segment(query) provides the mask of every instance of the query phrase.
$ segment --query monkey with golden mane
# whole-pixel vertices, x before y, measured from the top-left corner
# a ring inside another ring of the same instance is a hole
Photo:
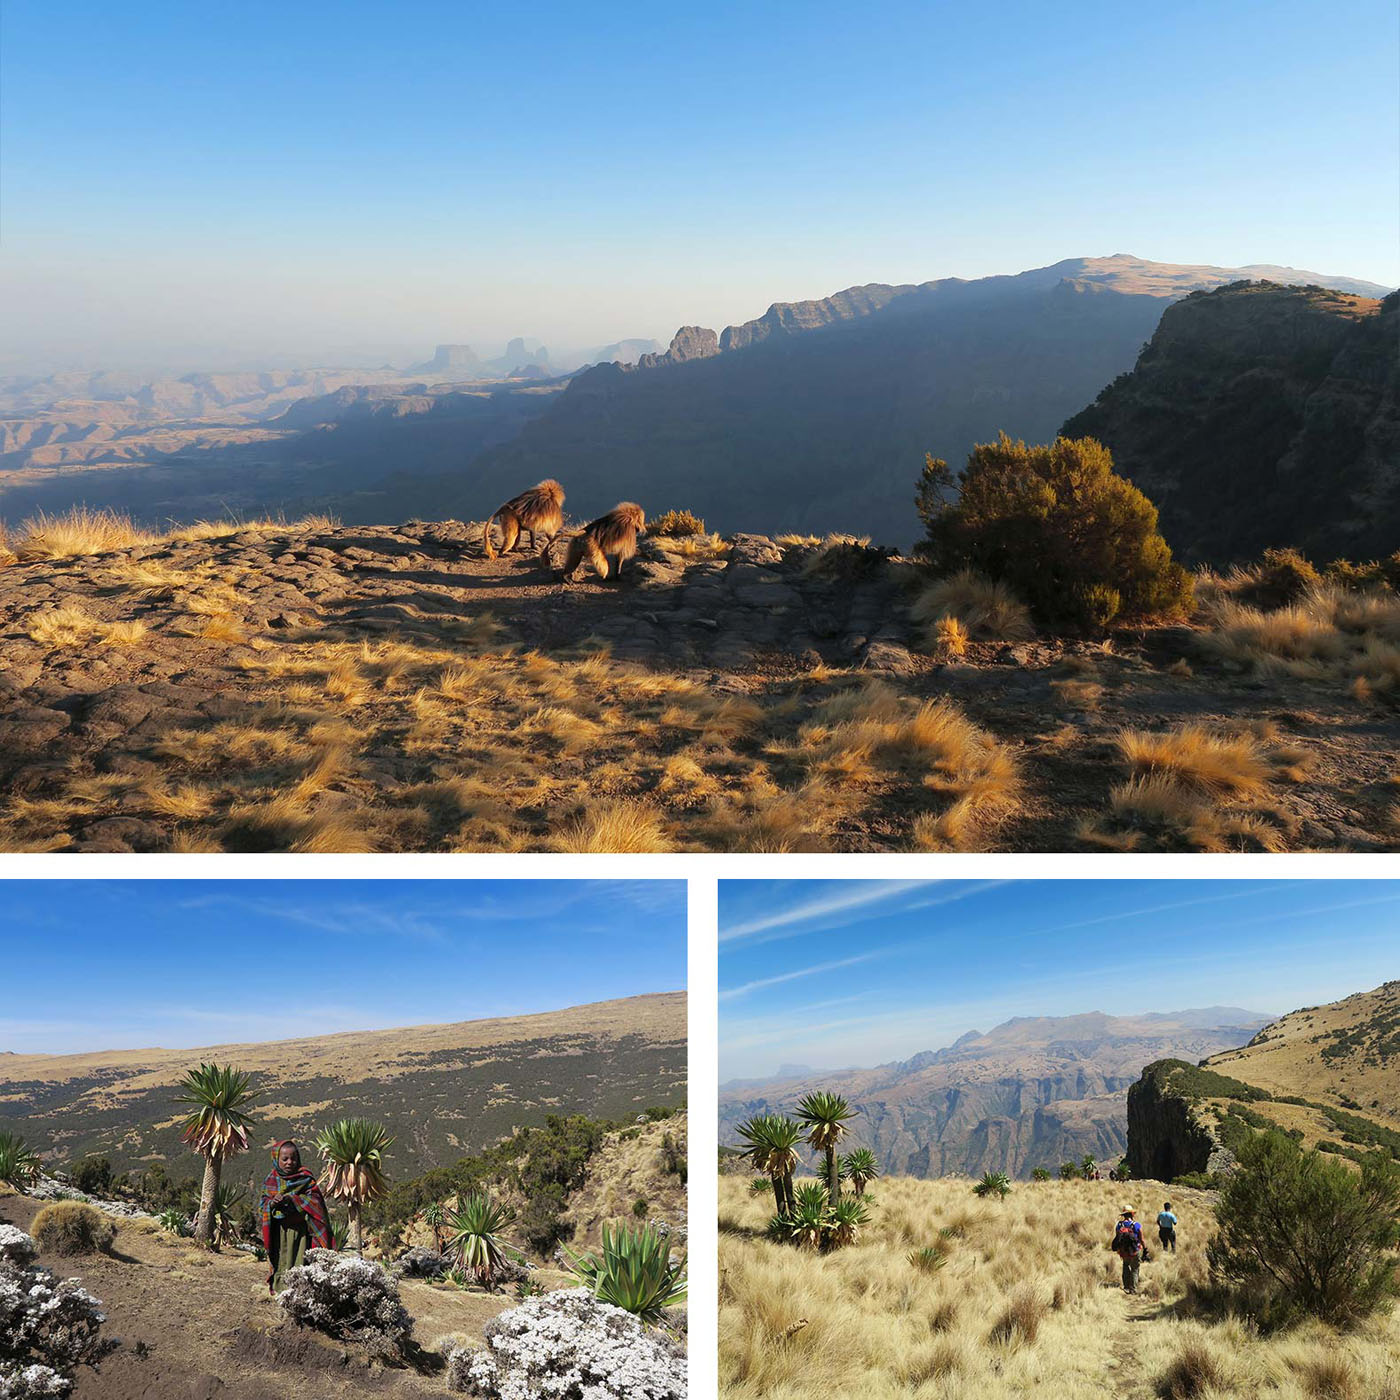
[[[637,536],[645,530],[645,517],[641,506],[631,502],[622,502],[604,515],[589,523],[582,532],[570,540],[561,576],[569,581],[585,561],[591,564],[601,579],[609,578],[609,555],[616,559],[614,573],[620,577],[624,563],[635,555]]]
[[[496,554],[491,537],[492,522],[499,519],[502,536],[501,554],[509,554],[527,530],[530,535],[530,550],[535,550],[537,531],[548,536],[542,552],[547,552],[563,525],[562,505],[565,498],[564,490],[556,480],[546,479],[502,505],[485,522],[483,529],[483,551],[486,559],[494,559]]]

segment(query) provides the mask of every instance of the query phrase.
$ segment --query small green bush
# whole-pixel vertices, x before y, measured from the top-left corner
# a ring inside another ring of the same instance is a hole
[[[1157,530],[1157,510],[1143,493],[1114,471],[1111,453],[1094,439],[1057,439],[1053,444],[1031,446],[1002,434],[996,442],[973,448],[953,501],[943,495],[952,479],[931,460],[920,488],[919,507],[928,529],[921,552],[937,575],[971,569],[1009,585],[1042,623],[1087,628],[1103,627],[1116,616],[1150,617],[1181,611],[1191,602],[1192,583]]]
[[[32,1235],[46,1253],[72,1255],[105,1252],[109,1249],[115,1236],[115,1226],[107,1216],[93,1207],[82,1202],[57,1202],[44,1207],[36,1216],[31,1227]]]
[[[688,510],[668,510],[653,520],[647,527],[647,534],[656,537],[684,537],[704,534],[706,529],[704,520],[696,516]]]
[[[89,1195],[104,1195],[110,1190],[112,1183],[112,1173],[110,1160],[104,1156],[88,1156],[76,1163],[70,1173],[70,1179],[77,1190]]]
[[[1043,1167],[1035,1167],[1031,1173],[1032,1179],[1037,1182],[1043,1182],[1051,1180],[1051,1172],[1047,1169]]]
[[[642,1196],[638,1196],[634,1201],[631,1208],[632,1215],[639,1219],[645,1219],[649,1210],[649,1204],[648,1199]]]

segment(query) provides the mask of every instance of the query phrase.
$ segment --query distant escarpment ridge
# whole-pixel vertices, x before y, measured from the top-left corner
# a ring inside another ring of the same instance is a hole
[[[758,1112],[791,1111],[803,1094],[822,1087],[843,1094],[858,1112],[849,1125],[851,1143],[873,1148],[886,1172],[924,1177],[997,1171],[1025,1177],[1035,1166],[1051,1167],[1087,1156],[1115,1163],[1127,1145],[1126,1094],[1147,1063],[1169,1055],[1196,1058],[1244,1042],[1268,1017],[1238,1008],[1210,1008],[1124,1018],[1093,1012],[1081,1016],[1015,1018],[985,1034],[973,1031],[948,1047],[875,1068],[806,1075],[760,1083],[745,1081],[721,1091],[720,1143],[737,1143],[736,1125]]]
[[[394,1171],[401,1179],[494,1144],[519,1127],[542,1123],[548,1114],[581,1113],[604,1119],[630,1119],[650,1106],[678,1106],[686,1100],[686,995],[676,992],[640,996],[527,1016],[319,1036],[285,1041],[179,1050],[154,1049],[5,1057],[0,1068],[0,1128],[15,1128],[54,1167],[99,1152],[121,1170],[157,1160],[172,1164],[189,1156],[179,1137],[176,1085],[187,1069],[207,1059],[249,1070],[260,1093],[254,1140],[266,1144],[288,1136],[309,1137],[336,1117],[369,1116],[385,1123],[396,1138]]]
[[[1188,562],[1233,563],[1273,546],[1297,546],[1318,559],[1384,557],[1396,548],[1400,498],[1400,291],[1380,300],[1309,287],[1241,283],[1193,295],[1168,308],[1134,368],[1103,390],[1095,403],[1063,424],[1066,436],[1095,436],[1113,452],[1116,466],[1155,502],[1166,539]]]
[[[905,546],[917,531],[911,493],[927,451],[960,466],[973,445],[1005,432],[1041,442],[1131,365],[1171,301],[1193,291],[1265,275],[1383,293],[1369,284],[1283,269],[1181,267],[1120,256],[1071,260],[1012,276],[854,287],[822,299],[773,305],[763,316],[721,332],[693,324],[680,328],[665,354],[642,355],[634,365],[600,364],[581,373],[512,439],[479,453],[461,482],[443,484],[454,510],[465,512],[480,494],[502,496],[521,482],[564,473],[581,510],[590,515],[624,497],[690,507],[722,531],[742,528],[803,533],[850,532]]]

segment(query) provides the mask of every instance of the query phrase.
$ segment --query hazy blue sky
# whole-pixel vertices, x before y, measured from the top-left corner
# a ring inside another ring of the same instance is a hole
[[[0,960],[6,991],[0,1006],[0,1051],[59,1052],[145,1046],[186,1047],[537,1012],[651,992],[679,990],[686,985],[686,902],[684,881],[195,881],[6,881]],[[286,976],[306,987],[301,1006],[288,1007]]]
[[[1400,979],[1400,881],[722,881],[720,885],[720,1078],[758,1077],[786,1062],[824,1068],[877,1064],[942,1047],[973,1028],[984,1031],[1014,1016],[1141,1013],[1225,1005],[1276,1015]]]
[[[1068,257],[1128,252],[1162,261],[1281,264],[1399,283],[1397,85],[1400,24],[1393,0],[1163,3],[781,3],[484,5],[452,0],[188,3],[8,0],[3,9],[3,336],[0,355],[228,363],[257,356],[408,355],[449,339],[489,346],[517,333],[575,347],[635,334],[667,338],[683,320],[718,326],[760,314],[771,301],[821,295],[851,284],[1018,271]]]

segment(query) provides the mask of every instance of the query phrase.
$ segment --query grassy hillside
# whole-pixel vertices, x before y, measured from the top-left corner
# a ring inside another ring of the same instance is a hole
[[[1212,1056],[1206,1063],[1209,1071],[1217,1071],[1245,1084],[1262,1097],[1249,1105],[1254,1115],[1299,1134],[1307,1146],[1321,1144],[1350,1156],[1369,1147],[1381,1146],[1400,1156],[1400,982],[1390,982],[1331,1004],[1297,1010],[1264,1028],[1244,1047]],[[1218,1110],[1220,1095],[1205,1095]]]
[[[333,1117],[364,1115],[382,1120],[398,1138],[389,1158],[390,1174],[399,1180],[497,1142],[519,1126],[541,1122],[550,1113],[585,1113],[595,1117],[626,1120],[650,1106],[684,1102],[686,1066],[686,997],[680,992],[638,997],[530,1016],[177,1051],[157,1049],[68,1056],[0,1055],[0,1125],[16,1128],[54,1167],[100,1151],[119,1169],[156,1160],[187,1167],[194,1161],[178,1139],[179,1106],[173,1103],[176,1084],[187,1068],[210,1058],[250,1070],[262,1094],[253,1141],[263,1145],[287,1136],[308,1137]]]
[[[873,1220],[854,1245],[823,1257],[764,1239],[772,1196],[750,1196],[745,1177],[720,1177],[720,1393],[727,1400],[799,1400],[856,1395],[865,1400],[1001,1400],[1031,1394],[1059,1400],[1227,1400],[1395,1399],[1395,1356],[1400,1353],[1400,1314],[1343,1337],[1317,1325],[1265,1339],[1241,1322],[1210,1323],[1191,1314],[1187,1286],[1206,1279],[1205,1249],[1212,1227],[1212,1195],[1153,1182],[1051,1182],[1018,1186],[1003,1203],[978,1202],[967,1179],[877,1181],[870,1188]],[[1119,1263],[1106,1247],[1119,1210],[1130,1203],[1150,1219],[1169,1196],[1180,1219],[1180,1250],[1143,1265],[1141,1294],[1128,1298],[1118,1286]],[[948,1253],[943,1267],[925,1273],[908,1261],[911,1250],[941,1243]],[[1185,1381],[1172,1368],[1189,1361]],[[1216,1377],[1192,1382],[1191,1370]]]

